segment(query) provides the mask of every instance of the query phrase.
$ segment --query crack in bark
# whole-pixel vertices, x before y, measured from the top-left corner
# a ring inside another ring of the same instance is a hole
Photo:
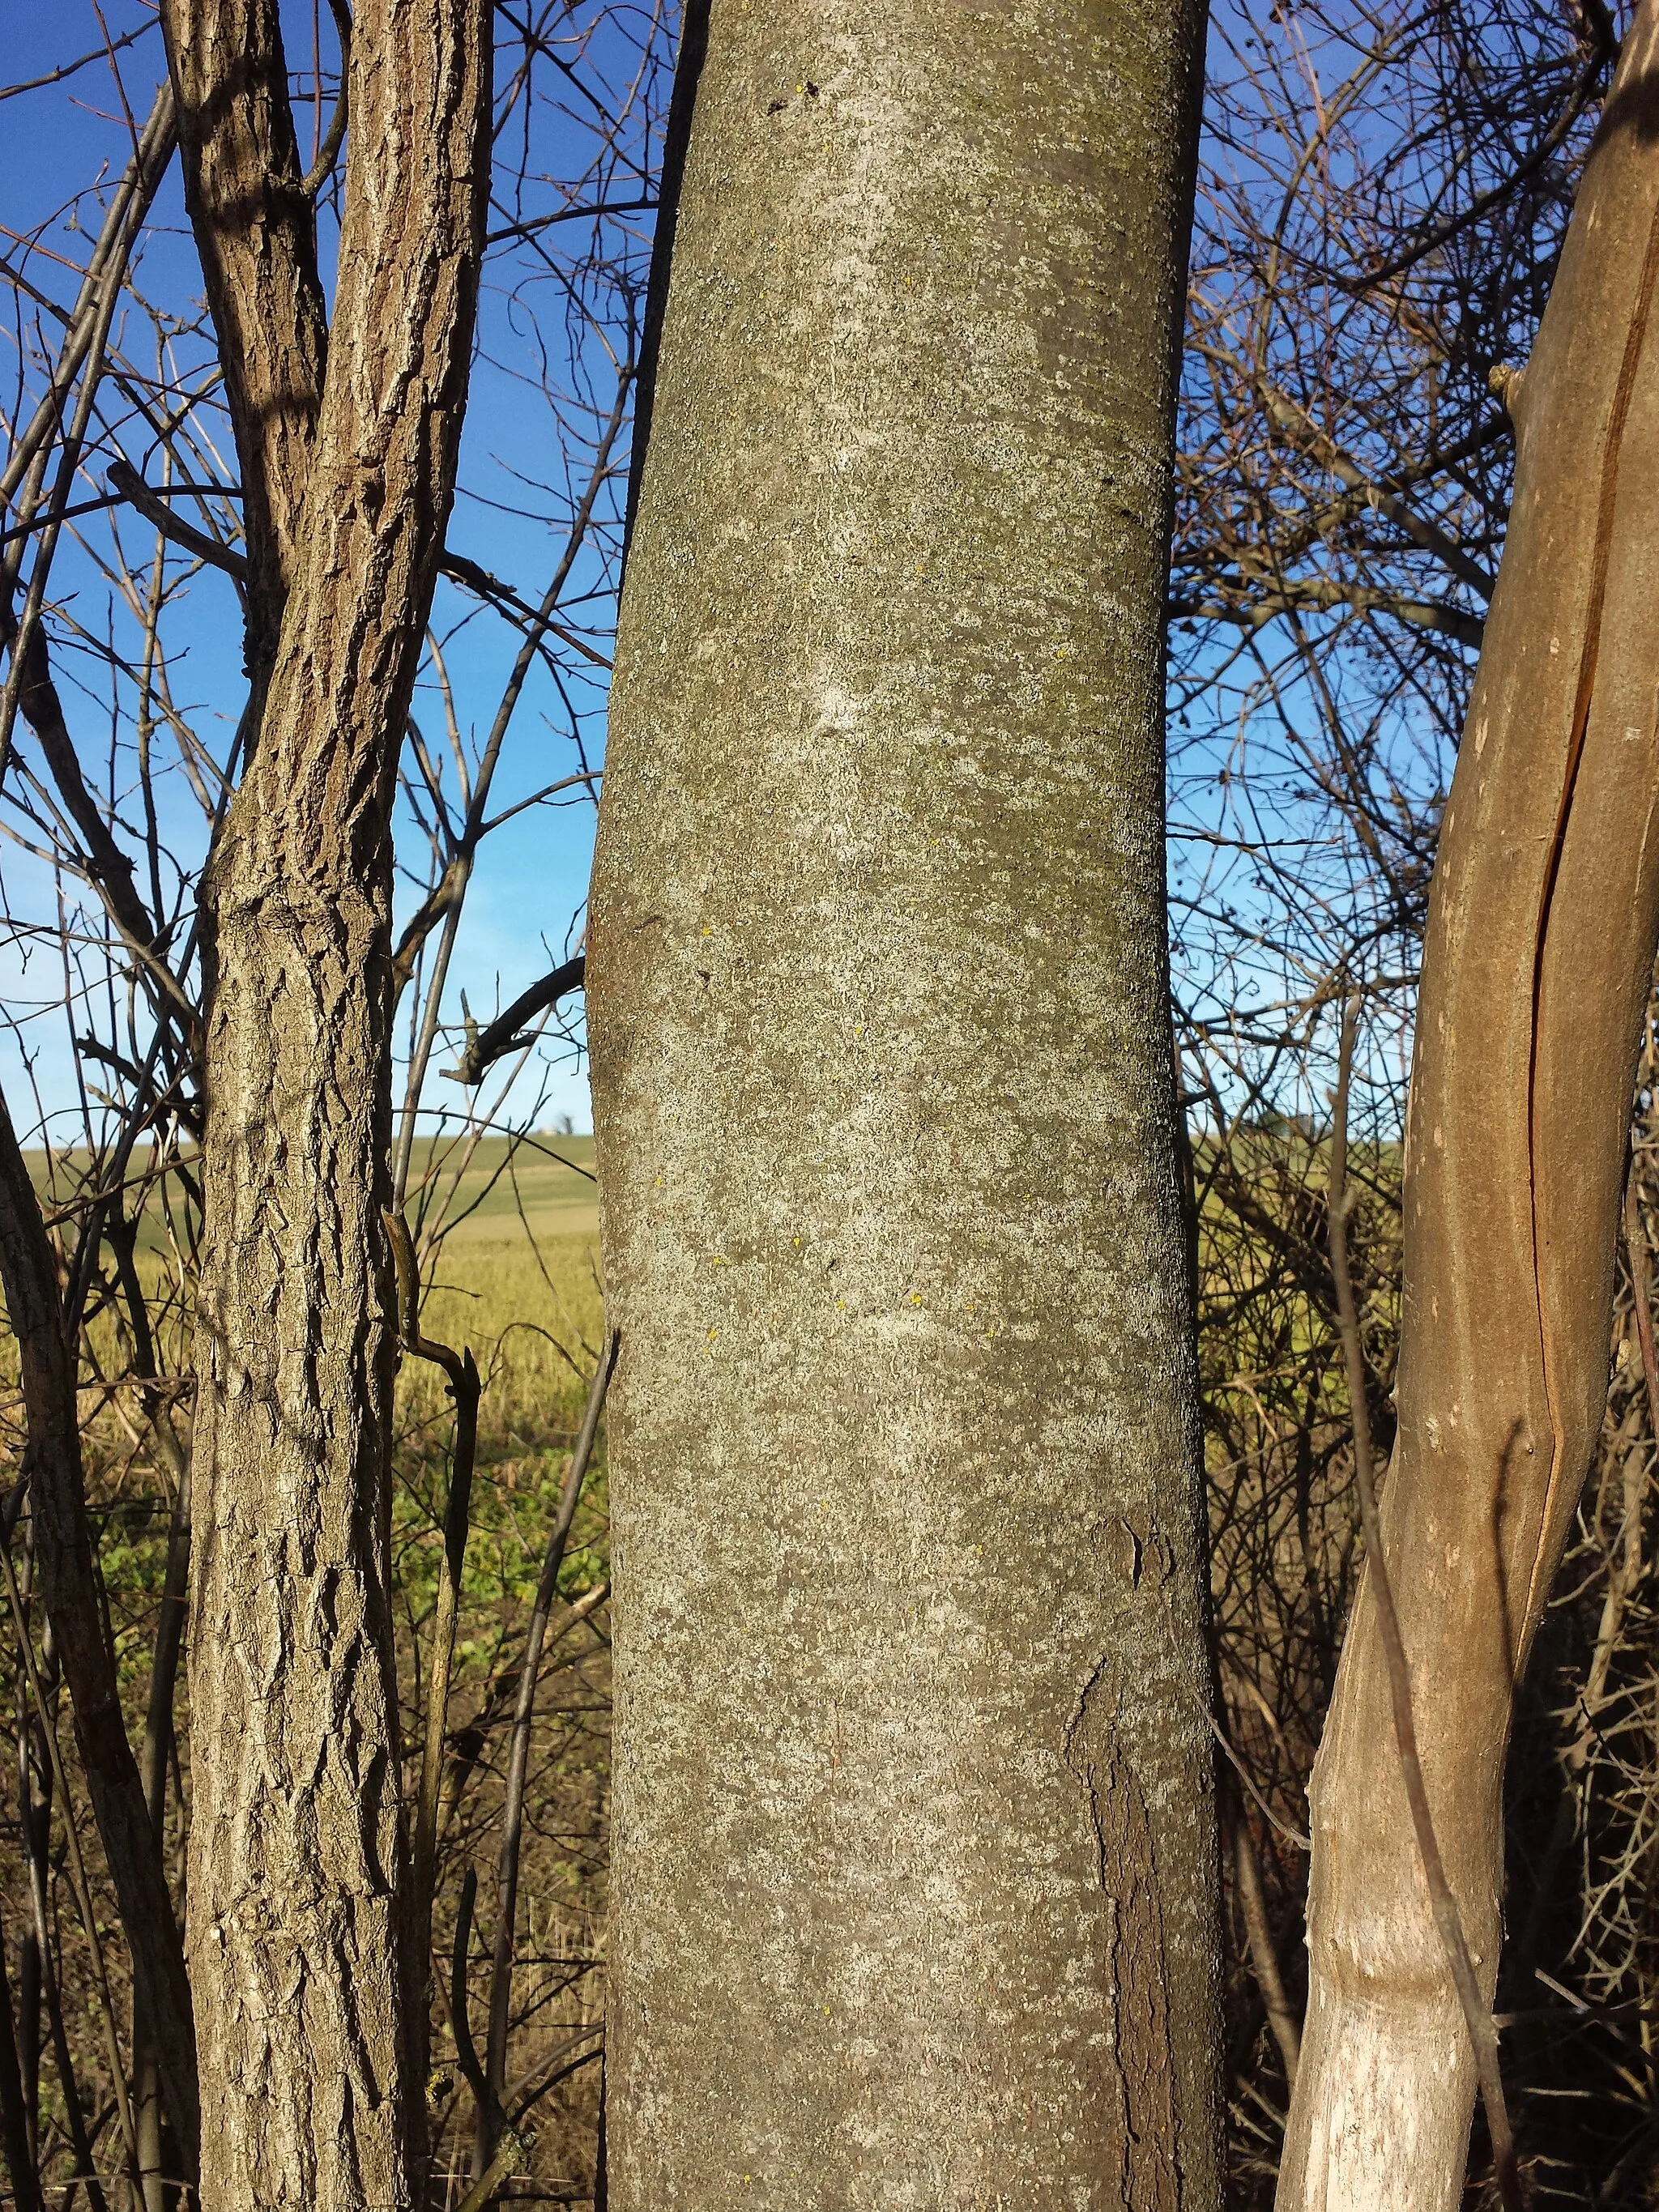
[[[1558,1400],[1539,1253],[1536,1089],[1547,939],[1594,697],[1625,432],[1659,270],[1659,214],[1657,210],[1651,223],[1613,399],[1603,458],[1588,607],[1562,795],[1547,862],[1534,950],[1528,1076],[1527,1146],[1534,1288],[1537,1315],[1540,1367],[1551,1424],[1551,1459],[1537,1547],[1518,1631],[1511,1638],[1511,1655],[1517,1657],[1525,1623],[1533,1617],[1560,1480],[1564,1423]]]
[[[1180,2212],[1182,2200],[1164,1927],[1150,1814],[1138,1774],[1124,1747],[1119,1661],[1104,1656],[1082,1693],[1066,1738],[1065,1758],[1085,1792],[1096,1848],[1100,1888],[1109,1902],[1111,1926],[1108,1996],[1111,2011],[1111,2043],[1121,2130],[1118,2185],[1123,2212]],[[1131,1531],[1136,1551],[1133,1583],[1139,1584],[1142,1540]]]

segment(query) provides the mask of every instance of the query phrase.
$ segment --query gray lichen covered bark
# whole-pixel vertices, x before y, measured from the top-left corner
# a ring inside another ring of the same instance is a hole
[[[1201,1615],[1201,1504],[1164,941],[1162,636],[1175,371],[1201,30],[1198,11],[1136,0],[714,1],[695,105],[616,676],[588,972],[608,1295],[622,1336],[611,1444],[617,1705],[608,2143],[612,2207],[1208,2207],[1218,2203],[1216,1855]]]
[[[381,1205],[388,1194],[392,778],[455,475],[489,173],[489,0],[359,0],[349,64],[350,131],[335,313],[304,501],[268,499],[280,634],[253,757],[231,808],[209,884],[217,972],[209,1013],[190,1690],[193,1772],[188,1947],[201,2060],[203,2203],[216,2212],[386,2212],[413,2202],[422,2111],[407,1947],[386,1516],[392,1329]],[[242,325],[281,344],[283,289],[253,283],[260,255],[221,252],[222,283],[240,290]],[[245,467],[270,457],[269,425],[238,422]],[[299,347],[291,392],[316,352]],[[215,172],[203,163],[197,219]],[[303,424],[286,448],[303,458]]]

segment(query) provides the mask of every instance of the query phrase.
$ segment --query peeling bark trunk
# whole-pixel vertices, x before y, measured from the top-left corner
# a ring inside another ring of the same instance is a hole
[[[292,532],[284,611],[256,753],[232,807],[209,885],[218,966],[208,1021],[190,1699],[193,1784],[189,1948],[202,2062],[204,2203],[220,2211],[401,2207],[411,2201],[423,2114],[412,2023],[389,1584],[386,1454],[392,1338],[380,1206],[388,1196],[392,781],[454,480],[488,184],[489,0],[361,0],[349,64],[351,125],[334,328],[303,502],[284,524],[272,497],[272,566]],[[228,289],[256,282],[226,246]],[[245,466],[256,428],[238,422]],[[264,312],[242,299],[244,331]]]
[[[1553,294],[1516,405],[1519,471],[1506,550],[1441,842],[1426,944],[1408,1129],[1398,1437],[1382,1510],[1385,1546],[1411,1667],[1416,1723],[1440,1845],[1488,1996],[1498,1973],[1503,1872],[1502,1781],[1515,1681],[1537,1629],[1600,1426],[1605,1394],[1620,1202],[1640,1023],[1659,927],[1658,535],[1650,489],[1659,435],[1659,337],[1652,309],[1659,260],[1659,5],[1643,0],[1588,167]],[[1449,2212],[1462,2191],[1474,2081],[1468,2039],[1433,1927],[1398,1767],[1374,1607],[1362,1587],[1314,1780],[1310,2007],[1278,2197],[1280,2212]]]
[[[1210,2207],[1218,2203],[1216,1844],[1203,1640],[1201,1500],[1164,956],[1161,651],[1175,374],[1201,36],[1200,9],[1121,0],[849,0],[713,8],[690,129],[617,666],[587,971],[609,1303],[622,1340],[611,1432],[617,1715],[606,2170],[615,2208]]]

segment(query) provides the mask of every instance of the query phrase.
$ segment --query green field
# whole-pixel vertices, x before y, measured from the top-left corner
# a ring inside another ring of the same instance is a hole
[[[415,1232],[441,1219],[447,1236],[474,1244],[522,1235],[526,1225],[533,1237],[598,1238],[598,1216],[592,1137],[532,1136],[525,1138],[444,1139],[416,1146],[407,1209]]]

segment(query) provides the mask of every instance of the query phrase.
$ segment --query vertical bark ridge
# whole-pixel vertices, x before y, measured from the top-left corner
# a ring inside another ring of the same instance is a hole
[[[1110,1671],[1091,1685],[1067,1740],[1066,1758],[1087,1790],[1099,1862],[1100,1891],[1113,1902],[1107,1977],[1112,2058],[1120,2098],[1117,2185],[1119,2203],[1154,2212],[1177,2212],[1182,2202],[1178,2166],[1179,2120],[1170,2060],[1170,1967],[1153,1832],[1145,1791],[1123,1747],[1122,1701]]]
[[[217,969],[208,1024],[198,1447],[200,1468],[191,1648],[193,1796],[190,1947],[203,2063],[204,2201],[222,2212],[283,2207],[379,2212],[412,2202],[422,2118],[410,1996],[391,1604],[386,1456],[393,1337],[380,1207],[388,1201],[392,782],[453,483],[474,313],[489,168],[489,0],[362,0],[349,62],[350,131],[335,319],[305,506],[257,750],[232,806],[210,883]]]
[[[327,337],[325,304],[316,260],[313,209],[304,193],[277,0],[161,0],[161,18],[176,95],[187,206],[203,268],[240,469],[247,557],[250,672],[263,684],[274,658],[284,600],[295,571],[324,381]]]
[[[1543,1520],[1545,1532],[1551,1528],[1565,1468],[1565,1428],[1556,1401],[1541,1272],[1538,1267],[1537,1046],[1541,1024],[1544,958],[1551,913],[1589,720],[1601,643],[1608,569],[1626,430],[1659,268],[1659,210],[1657,206],[1650,228],[1634,311],[1630,317],[1601,464],[1589,593],[1563,793],[1549,851],[1536,933],[1533,968],[1533,1033],[1528,1060],[1528,1185],[1533,1204],[1534,1279],[1537,1304],[1540,1365],[1551,1411],[1552,1452]],[[1549,1549],[1547,1538],[1536,1556],[1526,1595],[1522,1618],[1533,1613]],[[1573,1487],[1575,1497],[1584,1479],[1582,1470]]]

